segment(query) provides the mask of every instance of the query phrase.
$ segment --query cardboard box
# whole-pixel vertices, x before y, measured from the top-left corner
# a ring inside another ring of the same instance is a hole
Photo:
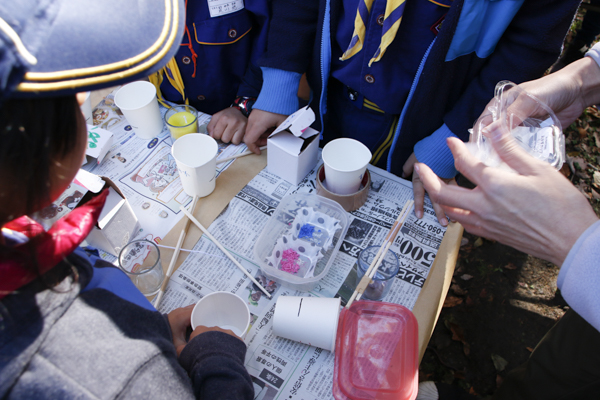
[[[84,204],[105,188],[109,188],[109,193],[104,207],[101,213],[97,223],[86,239],[89,245],[105,251],[118,257],[120,251],[138,232],[140,228],[139,222],[130,205],[124,195],[116,185],[108,178],[95,175],[81,169],[76,177],[76,182],[89,190],[79,204]]]
[[[267,170],[272,173],[296,185],[314,168],[317,162],[318,156],[319,132],[309,127],[315,120],[314,112],[307,106],[289,116],[269,137],[267,143]]]
[[[86,163],[93,159],[98,164],[100,164],[113,144],[113,134],[109,131],[96,126],[87,124],[88,136],[87,138],[88,142],[86,152]]]

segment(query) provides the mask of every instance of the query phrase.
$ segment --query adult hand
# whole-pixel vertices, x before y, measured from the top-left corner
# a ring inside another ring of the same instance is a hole
[[[244,137],[248,120],[237,108],[229,107],[214,114],[211,119],[207,127],[207,131],[210,136],[225,143],[239,144]]]
[[[492,136],[492,144],[502,160],[517,173],[502,169],[488,167],[471,155],[463,142],[454,138],[448,139],[448,144],[454,156],[456,169],[478,186],[471,190],[456,186],[450,186],[441,180],[424,164],[416,164],[415,168],[431,198],[441,205],[450,218],[459,222],[471,233],[499,241],[529,254],[548,260],[559,266],[563,263],[569,251],[581,234],[598,219],[585,197],[561,174],[548,164],[530,156],[506,133]]]
[[[600,102],[600,69],[594,60],[588,57],[583,57],[582,59],[568,65],[559,71],[536,80],[526,82],[519,85],[517,87],[536,97],[552,109],[559,120],[563,128],[567,127],[580,116],[586,107]],[[547,118],[547,112],[539,107],[536,101],[526,95],[520,93],[508,107],[507,114],[512,115],[516,123],[528,117],[535,117],[543,119]],[[492,99],[482,115],[489,114],[488,108],[496,100]],[[509,93],[506,98],[511,98]],[[489,130],[494,130],[493,125]]]
[[[191,327],[191,314],[195,304],[192,304],[185,307],[176,309],[172,311],[168,314],[168,319],[171,329],[173,339],[173,343],[176,349],[177,355],[178,357],[187,343],[186,338],[186,330]]]
[[[287,115],[278,114],[265,111],[258,109],[253,109],[248,119],[248,124],[246,129],[246,133],[244,137],[244,141],[248,147],[248,149],[257,154],[261,154],[260,149],[259,148],[267,143],[267,139],[270,133],[286,119]]]
[[[424,208],[425,189],[419,176],[414,169],[414,166],[418,161],[414,153],[412,153],[403,166],[403,178],[412,176],[414,204],[415,215],[419,218],[423,218]],[[449,223],[443,208],[430,197],[435,212],[439,222],[443,226],[447,226]],[[451,185],[456,185],[455,179],[443,179],[444,182]]]

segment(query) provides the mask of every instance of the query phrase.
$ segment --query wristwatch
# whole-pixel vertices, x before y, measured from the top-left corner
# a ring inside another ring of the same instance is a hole
[[[240,96],[236,97],[236,98],[231,106],[232,107],[237,109],[247,118],[252,110],[252,106],[253,106],[256,100],[256,98],[250,97]]]

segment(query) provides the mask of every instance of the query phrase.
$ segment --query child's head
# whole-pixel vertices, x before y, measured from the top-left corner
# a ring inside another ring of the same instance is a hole
[[[177,51],[183,32],[184,9],[182,0],[138,0],[134,2],[113,0],[98,3],[92,0],[54,0],[51,5],[41,0],[32,0],[25,2],[14,2],[11,7],[0,7],[0,154],[0,226],[10,220],[43,208],[60,195],[72,180],[82,164],[87,145],[86,136],[87,130],[75,96],[79,92],[113,86],[143,78],[163,67]]]

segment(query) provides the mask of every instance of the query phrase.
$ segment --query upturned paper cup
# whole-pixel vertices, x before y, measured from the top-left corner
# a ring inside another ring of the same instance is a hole
[[[218,151],[218,145],[215,139],[205,134],[187,134],[176,140],[172,148],[172,154],[176,162],[183,188],[186,193],[191,196],[206,197],[214,191],[216,182],[216,159]]]
[[[281,296],[277,301],[273,318],[273,333],[278,336],[324,349],[330,351],[334,351],[339,317],[341,300],[336,298],[300,297],[290,296]]]
[[[163,120],[159,108],[156,93],[156,89],[152,83],[145,81],[136,81],[123,86],[116,93],[114,99],[116,105],[118,106],[138,137],[146,140],[151,139],[159,135],[163,129]]]
[[[357,140],[346,138],[340,138],[327,143],[323,149],[322,156],[324,162],[326,179],[325,183],[327,187],[331,192],[344,195],[354,193],[358,191],[368,164],[371,159],[372,155],[369,149],[363,144]]]
[[[250,325],[250,311],[245,301],[238,296],[229,292],[220,291],[209,294],[200,299],[193,309],[191,316],[191,323],[192,329],[201,326],[213,327],[217,326],[223,329],[229,329],[243,340]]]

